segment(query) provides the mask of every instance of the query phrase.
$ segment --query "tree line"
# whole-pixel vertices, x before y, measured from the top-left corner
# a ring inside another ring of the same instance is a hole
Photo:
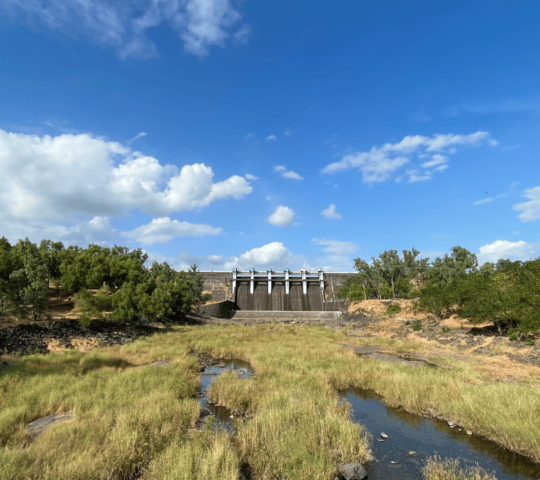
[[[93,244],[86,248],[75,246],[64,247],[63,243],[43,240],[39,246],[25,239],[13,245],[3,236],[0,240],[0,317],[11,317],[41,319],[49,310],[49,290],[54,287],[57,298],[61,290],[67,290],[72,293],[81,312],[80,323],[89,324],[92,318],[103,317],[103,311],[112,308],[112,314],[106,318],[120,322],[159,319],[163,320],[180,318],[190,311],[192,304],[201,299],[203,281],[195,265],[187,272],[177,272],[166,263],[153,262],[150,268],[145,266],[149,256],[140,249],[132,250],[119,246],[108,248]]]
[[[480,266],[476,255],[461,246],[452,247],[451,253],[430,262],[429,258],[419,259],[419,250],[403,250],[401,255],[395,250],[385,251],[369,263],[361,258],[355,259],[355,267],[358,273],[347,281],[338,291],[338,296],[355,301],[371,298],[412,298],[417,311],[431,314],[437,321],[451,314],[458,314],[474,323],[493,322],[501,334],[506,333],[513,339],[523,338],[538,333],[540,326],[540,258],[528,261],[500,260],[496,263],[488,262]]]

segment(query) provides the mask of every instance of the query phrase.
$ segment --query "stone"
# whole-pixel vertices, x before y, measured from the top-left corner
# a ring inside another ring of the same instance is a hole
[[[171,362],[166,360],[159,360],[161,361],[156,361],[150,364],[150,366],[155,367],[164,367],[170,365]]]
[[[378,439],[378,442],[384,442],[384,440],[382,439]]]
[[[362,480],[367,479],[368,475],[367,472],[361,464],[357,463],[349,463],[351,464],[341,465],[339,469],[340,480]]]
[[[468,430],[466,431],[467,435],[471,435],[474,433],[472,431]]]
[[[449,421],[448,420],[448,424],[452,429],[455,425],[453,422]]]
[[[27,433],[30,437],[34,438],[40,435],[51,426],[56,423],[66,421],[72,419],[73,415],[70,413],[66,413],[62,414],[52,414],[35,420],[28,425]]]
[[[388,439],[388,435],[383,432],[381,433],[381,437],[386,439],[387,437]]]
[[[408,455],[413,456],[414,456],[418,453],[414,451],[410,451],[409,450]]]
[[[227,366],[223,363],[220,363],[216,365],[216,367],[220,368],[224,368]]]

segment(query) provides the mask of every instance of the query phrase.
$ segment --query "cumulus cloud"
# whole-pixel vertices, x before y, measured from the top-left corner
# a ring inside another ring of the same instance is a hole
[[[293,225],[294,221],[294,213],[292,209],[288,207],[279,205],[276,209],[268,218],[269,223],[274,224],[272,225],[283,227],[287,227]]]
[[[533,243],[529,243],[522,241],[513,242],[504,240],[498,240],[490,244],[485,245],[479,248],[479,253],[478,255],[479,263],[490,262],[496,262],[500,259],[521,260],[525,261],[536,258],[540,255],[540,241]]]
[[[99,217],[124,216],[135,209],[157,216],[179,211],[205,207],[220,199],[240,198],[252,192],[252,188],[246,178],[235,175],[222,181],[214,182],[212,169],[204,164],[185,165],[180,169],[172,165],[162,165],[157,159],[133,151],[124,145],[87,134],[74,135],[66,134],[54,137],[9,133],[0,129],[0,202],[3,207],[0,211],[0,223],[12,232],[21,232],[30,228],[46,231],[51,228],[51,221],[58,224],[75,223],[83,217]]]
[[[473,205],[479,205],[489,203],[494,201],[495,200],[506,196],[506,194],[501,194],[494,197],[489,197],[484,199],[478,200],[473,203]]]
[[[336,212],[336,205],[332,204],[328,207],[329,208],[324,209],[321,213],[322,216],[328,219],[339,219],[343,217],[340,214]]]
[[[199,256],[186,253],[180,254],[172,263],[176,268],[183,269],[188,269],[190,265],[196,263],[201,270],[229,270],[236,268],[245,270],[250,268],[261,269],[273,268],[277,270],[286,268],[295,269],[304,268],[306,265],[304,257],[295,255],[280,242],[272,242],[261,247],[257,247],[247,251],[239,256],[229,256],[213,255]]]
[[[514,209],[522,212],[519,216],[520,219],[525,222],[540,219],[540,186],[525,190],[524,197],[529,199],[529,201],[520,204],[514,205]]]
[[[274,167],[274,171],[281,174],[281,176],[288,179],[299,180],[303,180],[303,177],[297,173],[293,171],[289,170],[287,170],[286,166],[282,165],[277,165],[279,166]]]
[[[139,0],[135,2],[119,2],[112,0],[86,0],[82,1],[60,0],[5,0],[0,3],[0,15],[6,16],[16,23],[57,31],[69,37],[85,39],[91,42],[116,49],[121,57],[149,58],[158,55],[154,44],[146,35],[147,30],[165,23],[177,33],[183,42],[185,51],[198,56],[208,55],[210,46],[224,47],[227,39],[231,36],[231,32],[240,21],[242,17],[232,0],[218,0],[214,1],[202,0]],[[244,43],[249,35],[249,25],[244,25],[232,35],[236,42]]]
[[[487,142],[491,144],[488,132],[479,132],[469,135],[437,134],[432,137],[420,136],[408,136],[398,143],[392,144],[388,143],[378,147],[374,146],[370,151],[352,153],[345,156],[340,161],[329,164],[323,169],[323,173],[329,174],[356,168],[362,172],[364,182],[370,184],[387,180],[398,169],[410,161],[412,156],[416,154],[423,159],[426,155],[433,154],[432,159],[422,165],[427,168],[446,163],[446,157],[441,153],[454,153],[454,147],[460,145],[479,145]],[[426,172],[420,175],[416,172],[408,175],[411,182],[430,179],[432,172]]]
[[[268,141],[276,141],[277,139],[276,135],[272,134],[270,135],[265,139]]]
[[[216,228],[206,224],[194,224],[183,221],[172,220],[168,217],[152,219],[150,224],[143,225],[130,231],[121,233],[122,236],[135,240],[144,245],[159,243],[166,243],[172,240],[173,238],[191,236],[218,235],[223,230],[220,228]]]
[[[161,255],[149,252],[149,260],[166,261],[177,269],[188,270],[192,264],[197,264],[201,270],[210,270],[217,271],[238,268],[242,270],[253,268],[260,270],[271,268],[275,270],[281,270],[286,268],[297,270],[304,268],[315,272],[320,267],[327,271],[352,271],[354,267],[352,259],[348,256],[359,247],[349,242],[342,242],[323,239],[313,239],[314,244],[322,245],[325,256],[309,260],[304,255],[292,253],[282,242],[272,242],[262,246],[251,249],[237,256],[233,255],[228,256],[218,255],[195,255],[187,252],[183,252],[175,258],[167,258]]]
[[[245,175],[245,178],[250,181],[255,181],[259,178],[253,175],[248,173],[248,174]]]

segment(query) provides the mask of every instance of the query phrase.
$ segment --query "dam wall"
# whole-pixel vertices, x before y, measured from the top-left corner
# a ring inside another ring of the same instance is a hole
[[[328,273],[320,271],[312,274],[307,273],[302,281],[301,273],[290,272],[290,278],[284,279],[284,272],[274,272],[268,280],[265,272],[255,272],[256,280],[250,284],[249,272],[214,272],[204,271],[200,273],[203,279],[203,293],[210,293],[213,302],[228,302],[222,306],[209,304],[202,307],[207,315],[225,318],[230,315],[230,311],[301,312],[338,312],[347,310],[349,302],[338,298],[335,293],[343,283],[355,274],[350,272],[336,273],[332,272]],[[286,292],[288,286],[289,292]]]

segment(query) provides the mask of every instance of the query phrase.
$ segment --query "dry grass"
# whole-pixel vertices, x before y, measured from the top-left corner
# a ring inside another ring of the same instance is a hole
[[[369,441],[361,427],[350,420],[347,406],[339,403],[337,390],[353,385],[378,391],[390,405],[400,405],[411,412],[438,415],[540,462],[540,386],[534,382],[510,383],[480,381],[472,366],[447,358],[448,369],[424,367],[416,368],[363,359],[337,343],[351,343],[344,333],[316,327],[206,325],[194,327],[180,327],[128,345],[96,349],[89,353],[74,351],[18,358],[18,365],[0,371],[0,479],[126,479],[139,470],[143,479],[238,478],[238,472],[248,465],[254,479],[332,479],[339,463],[370,460]],[[221,376],[211,387],[211,397],[237,414],[253,414],[249,420],[237,419],[235,436],[229,437],[220,431],[194,432],[200,409],[194,397],[199,381],[199,365],[189,350],[207,351],[217,358],[236,358],[250,362],[257,375],[242,381],[231,374]],[[37,417],[71,411],[75,419],[55,425],[32,442],[26,436],[26,425]],[[415,351],[421,346],[382,338],[356,340],[356,344],[380,344],[393,351]],[[171,365],[163,368],[141,367],[154,360],[171,360]],[[432,477],[428,478],[464,478],[481,479],[485,477]]]
[[[441,458],[436,456],[436,457],[428,459],[426,466],[423,469],[423,476],[425,480],[497,480],[495,476],[487,472],[479,466],[462,468],[461,468],[459,460],[449,459],[441,460]]]

